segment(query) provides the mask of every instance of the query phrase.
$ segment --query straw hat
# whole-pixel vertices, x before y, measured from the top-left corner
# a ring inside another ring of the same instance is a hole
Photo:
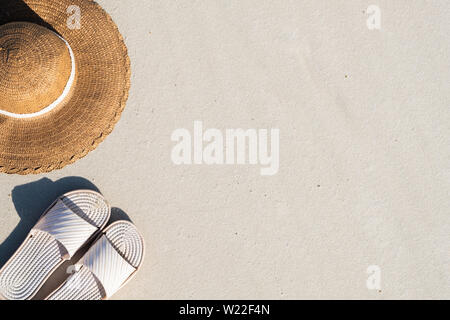
[[[127,100],[130,82],[130,64],[125,44],[116,26],[108,14],[95,2],[88,0],[0,0],[0,172],[23,174],[48,172],[60,168],[81,158],[98,146],[112,130],[119,118]]]

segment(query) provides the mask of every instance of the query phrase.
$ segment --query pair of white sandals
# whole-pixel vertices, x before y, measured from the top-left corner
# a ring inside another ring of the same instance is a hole
[[[101,300],[109,298],[121,288],[137,271],[142,264],[144,253],[144,240],[134,225],[127,221],[117,221],[104,229],[111,216],[111,208],[103,196],[96,192],[88,190],[79,190],[65,194],[57,199],[45,212],[16,252],[0,271],[0,299],[13,300],[28,300],[33,298],[55,270],[65,262],[73,258],[76,252],[92,240],[95,240],[83,257],[73,266],[71,274],[62,285],[50,294],[46,299],[51,300]]]

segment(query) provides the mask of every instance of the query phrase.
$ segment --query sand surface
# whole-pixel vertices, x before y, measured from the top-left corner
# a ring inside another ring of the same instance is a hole
[[[116,217],[127,214],[143,233],[147,244],[146,260],[141,271],[114,299],[263,299],[338,298],[387,299],[450,298],[450,40],[450,3],[446,0],[422,1],[325,1],[207,0],[193,1],[143,0],[100,0],[100,4],[111,14],[124,36],[132,62],[132,86],[127,107],[116,129],[99,148],[80,161],[57,172],[36,176],[0,176],[0,266],[11,255],[41,212],[60,194],[75,188],[98,188],[112,204]],[[169,138],[176,128],[192,129],[195,120],[201,120],[206,128],[280,129],[280,168],[275,176],[260,176],[260,165],[205,165],[177,166],[172,163],[171,151],[175,143]],[[375,3],[381,10],[381,30],[369,30],[366,23],[369,16],[365,9]],[[369,290],[366,285],[369,265],[378,265],[381,271],[381,290]]]

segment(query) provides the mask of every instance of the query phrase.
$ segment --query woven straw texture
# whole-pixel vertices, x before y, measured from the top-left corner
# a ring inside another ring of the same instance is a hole
[[[0,114],[0,172],[15,174],[27,174],[47,172],[61,168],[78,160],[97,147],[113,129],[125,106],[130,85],[130,63],[125,44],[116,26],[108,14],[95,1],[85,0],[0,0],[0,47],[4,46],[7,50],[0,50],[1,65],[0,76],[0,110],[19,114],[37,112],[60,95],[70,72],[70,61],[64,41],[58,38],[54,33],[65,39],[74,53],[76,66],[76,76],[69,95],[56,108],[45,114],[28,119],[19,119]],[[72,5],[77,5],[81,10],[81,28],[71,30],[67,24],[68,17],[67,8]],[[27,21],[44,27],[54,32],[43,31],[37,26],[30,28],[19,27],[6,29],[5,25],[17,21]],[[33,38],[38,40],[31,46],[26,46]],[[9,50],[12,39],[15,50]],[[8,71],[8,77],[1,77]]]
[[[120,221],[111,225],[104,231],[104,235],[97,240],[91,247],[79,263],[80,269],[69,277],[63,285],[48,298],[50,300],[97,300],[109,298],[133,276],[142,263],[144,255],[144,244],[143,240],[135,226],[128,222]]]
[[[71,58],[68,49],[63,40],[50,30],[36,24],[17,22],[7,24],[1,27],[0,58],[0,97],[0,109],[6,111],[20,114],[37,112],[49,105],[61,95],[69,79],[71,72]]]
[[[0,296],[9,300],[22,300],[31,299],[54,270],[63,262],[68,250],[74,253],[98,230],[104,227],[110,216],[110,207],[101,195],[90,191],[78,191],[67,194],[61,198],[63,206],[58,202],[42,217],[19,249],[0,271]],[[73,219],[66,219],[68,205],[72,208],[78,208],[71,213],[86,222],[80,225],[79,221],[73,221]],[[64,236],[63,242],[67,244],[77,243],[77,247],[65,247],[54,231],[58,228]],[[85,225],[92,226],[89,233],[83,233]],[[82,216],[76,213],[82,211]],[[51,224],[47,221],[51,218]],[[57,220],[59,215],[61,219]]]

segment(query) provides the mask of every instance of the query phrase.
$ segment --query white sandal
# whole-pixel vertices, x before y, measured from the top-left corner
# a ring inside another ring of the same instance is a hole
[[[132,223],[125,221],[118,221],[107,227],[75,267],[75,272],[54,292],[46,299],[51,300],[102,300],[110,298],[115,293],[133,277],[141,265],[144,257],[144,242],[142,237],[136,228]]]
[[[26,239],[16,252],[0,271],[0,298],[10,300],[25,300],[33,298],[38,291],[53,272],[65,261],[70,260],[79,249],[92,238],[105,226],[109,219],[111,210],[109,205],[100,193],[88,190],[80,190],[68,193],[58,198],[46,211],[30,232]]]

